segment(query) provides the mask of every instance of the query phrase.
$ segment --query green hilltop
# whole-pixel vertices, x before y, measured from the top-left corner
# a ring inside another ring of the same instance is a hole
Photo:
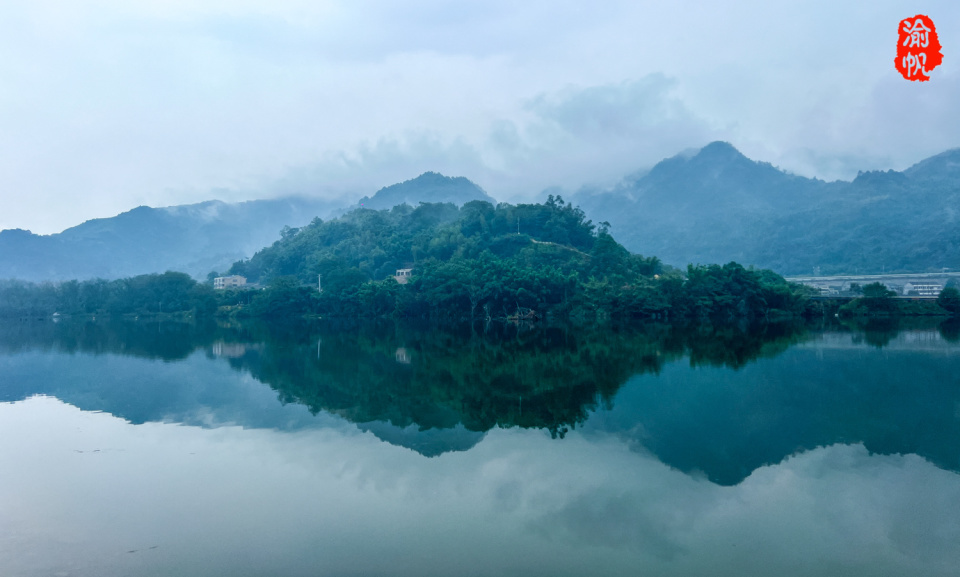
[[[428,318],[507,318],[517,315],[572,317],[617,317],[664,319],[700,318],[720,321],[800,315],[804,306],[803,292],[772,272],[748,270],[737,264],[688,267],[686,275],[662,265],[659,259],[630,253],[609,234],[607,222],[595,226],[578,207],[551,196],[544,204],[512,204],[471,201],[460,208],[448,203],[422,203],[418,206],[400,205],[388,210],[358,209],[330,222],[317,219],[303,228],[285,228],[281,239],[248,259],[234,263],[229,272],[270,287],[250,299],[243,313],[258,316],[317,314],[325,316],[394,316]],[[410,269],[411,276],[398,279],[394,277],[400,269]]]

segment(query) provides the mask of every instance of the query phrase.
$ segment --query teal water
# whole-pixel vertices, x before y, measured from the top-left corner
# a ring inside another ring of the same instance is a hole
[[[955,575],[960,555],[960,349],[955,326],[779,327],[684,331],[667,327],[460,327],[454,330],[389,324],[349,325],[332,324],[201,326],[172,323],[63,322],[5,324],[0,331],[0,567],[2,575]]]

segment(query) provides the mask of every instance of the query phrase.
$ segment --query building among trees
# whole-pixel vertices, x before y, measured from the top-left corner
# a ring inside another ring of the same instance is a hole
[[[219,277],[214,278],[214,289],[223,289],[241,287],[245,286],[248,280],[244,277],[239,275],[231,275],[233,276]]]
[[[396,281],[400,284],[405,284],[409,281],[412,274],[412,268],[405,268],[403,269],[397,269],[394,277]]]
[[[944,287],[940,284],[924,283],[908,283],[903,286],[903,294],[907,296],[919,296],[934,297],[938,296]]]

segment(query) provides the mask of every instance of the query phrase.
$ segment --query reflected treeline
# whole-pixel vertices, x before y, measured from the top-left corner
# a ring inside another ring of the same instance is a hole
[[[373,324],[353,327],[325,326],[312,342],[272,340],[263,351],[229,360],[279,392],[282,401],[306,404],[312,412],[335,412],[355,422],[386,421],[398,427],[451,428],[460,423],[473,432],[515,426],[546,429],[559,436],[585,419],[589,411],[610,400],[631,374],[658,371],[665,359],[682,354],[682,347],[666,351],[662,345],[670,340],[667,329],[656,325],[628,331],[604,331],[551,327],[529,330],[511,325],[492,325],[480,333],[464,327],[442,331],[424,327]]]
[[[847,319],[840,322],[840,326],[853,333],[855,342],[863,342],[877,348],[882,348],[886,346],[904,330],[927,330],[936,325],[941,337],[948,342],[960,342],[960,318],[953,317],[943,320],[919,317],[881,317],[862,319],[857,318]]]
[[[101,320],[24,321],[0,322],[0,355],[32,350],[93,354],[117,354],[170,361],[184,359],[199,348],[207,347],[221,338],[235,338],[232,331],[212,322],[200,323],[165,321],[141,322],[109,318]]]
[[[769,358],[780,354],[791,346],[809,338],[808,328],[795,323],[761,325],[756,327],[734,326],[695,326],[674,331],[681,341],[678,345],[682,353],[689,355],[690,366],[711,366],[738,369],[760,358]]]
[[[952,343],[956,343],[960,342],[960,318],[952,318],[940,324],[939,331],[943,339]]]
[[[419,429],[452,428],[461,423],[469,431],[486,431],[494,427],[543,428],[560,437],[585,419],[590,411],[608,403],[632,374],[657,373],[666,362],[688,355],[691,363],[739,368],[759,357],[776,354],[803,338],[804,330],[797,325],[772,325],[752,330],[741,328],[685,329],[669,325],[535,326],[504,324],[446,326],[385,323],[263,323],[205,324],[169,322],[67,321],[14,323],[0,327],[0,351],[51,350],[68,353],[121,354],[153,359],[178,360],[201,348],[275,389],[282,403],[302,403],[313,412],[332,412],[358,423],[384,421],[401,428],[416,425]]]

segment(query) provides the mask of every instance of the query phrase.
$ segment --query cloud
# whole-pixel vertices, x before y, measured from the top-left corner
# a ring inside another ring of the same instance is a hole
[[[446,136],[437,131],[409,131],[400,136],[360,144],[352,151],[327,151],[319,161],[294,168],[277,181],[258,183],[257,190],[270,189],[276,194],[298,193],[358,196],[429,170],[471,178],[501,202],[529,199],[548,187],[559,186],[574,190],[585,184],[609,183],[663,159],[663,150],[677,150],[702,145],[725,134],[692,113],[674,93],[677,81],[657,74],[635,81],[588,87],[568,86],[555,93],[541,93],[525,101],[513,118],[494,118],[472,138]]]
[[[279,178],[262,180],[240,194],[252,196],[267,194],[276,195],[310,195],[331,198],[343,197],[355,199],[371,194],[382,187],[407,180],[429,170],[454,175],[471,175],[482,174],[487,170],[477,149],[461,139],[447,139],[435,132],[412,132],[397,138],[382,138],[373,143],[362,142],[352,151],[330,151],[323,153],[318,161],[291,168]]]
[[[751,0],[712,6],[691,2],[659,3],[612,1],[596,7],[573,1],[409,2],[275,0],[128,2],[105,0],[83,4],[41,0],[27,4],[5,3],[0,13],[0,228],[23,227],[49,233],[91,217],[108,216],[140,204],[163,205],[200,201],[229,190],[227,201],[300,189],[363,193],[429,169],[457,173],[477,181],[497,198],[528,198],[547,187],[609,182],[679,151],[717,138],[729,140],[748,155],[807,175],[852,177],[858,169],[905,165],[957,144],[955,101],[958,69],[946,46],[945,63],[927,87],[901,81],[893,70],[890,38],[903,14],[900,2],[880,1],[866,9],[821,1],[786,6]],[[944,38],[957,36],[960,6],[934,1],[929,10]]]
[[[829,179],[852,179],[861,170],[902,170],[926,158],[960,145],[960,110],[953,104],[960,99],[960,70],[948,71],[937,74],[936,82],[920,83],[905,81],[896,74],[891,74],[875,83],[856,107],[849,109],[828,101],[819,103],[803,112],[807,123],[797,122],[790,139],[793,145],[785,149],[775,160],[803,174]]]
[[[723,138],[725,133],[691,111],[676,94],[678,82],[661,74],[653,74],[639,80],[584,88],[569,87],[556,94],[540,94],[525,106],[534,117],[525,130],[534,159],[535,164],[543,167],[545,179],[549,177],[548,163],[556,171],[553,184],[571,186],[622,178],[626,174],[652,165],[667,156],[689,147],[706,145],[711,140]]]
[[[855,575],[891,572],[902,574],[949,574],[960,540],[960,522],[942,514],[960,494],[956,474],[937,469],[916,456],[871,456],[862,445],[836,445],[810,451],[756,471],[737,487],[721,488],[702,480],[672,475],[633,463],[625,474],[633,481],[580,488],[556,504],[556,509],[533,522],[546,536],[572,543],[599,543],[613,550],[624,548],[647,553],[659,575],[737,575],[761,573],[784,575],[821,575],[856,567]]]

